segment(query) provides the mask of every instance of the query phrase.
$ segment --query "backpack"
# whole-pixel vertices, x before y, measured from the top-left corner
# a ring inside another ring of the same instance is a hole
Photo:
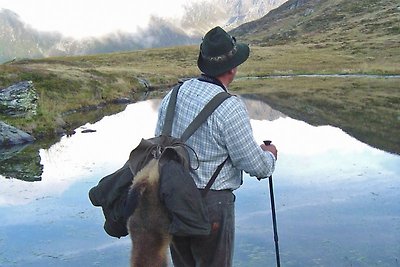
[[[89,198],[94,206],[101,206],[105,217],[104,230],[111,236],[119,238],[128,235],[127,222],[129,216],[133,214],[138,203],[137,194],[129,189],[136,174],[141,170],[153,159],[158,159],[159,175],[159,196],[162,203],[167,209],[170,221],[169,234],[180,236],[208,235],[211,231],[207,210],[203,198],[207,193],[221,170],[227,159],[217,167],[204,190],[200,193],[191,175],[192,171],[190,161],[189,150],[196,152],[184,143],[202,125],[218,106],[231,95],[224,91],[218,94],[210,100],[184,132],[180,138],[171,137],[173,118],[179,89],[182,84],[181,82],[173,88],[167,108],[164,126],[161,135],[148,139],[142,139],[138,146],[132,150],[128,160],[122,168],[113,173],[102,178],[96,186],[90,189]]]

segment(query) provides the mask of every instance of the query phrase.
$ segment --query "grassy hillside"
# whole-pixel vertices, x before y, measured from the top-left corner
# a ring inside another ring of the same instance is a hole
[[[357,1],[337,0],[290,0],[261,19],[243,25],[234,30],[232,34],[237,36],[251,44],[259,46],[275,46],[280,45],[305,47],[303,49],[314,49],[315,54],[320,54],[317,50],[322,49],[326,62],[331,61],[331,57],[337,55],[348,55],[350,61],[355,58],[363,60],[362,64],[371,65],[366,68],[373,72],[380,71],[387,73],[396,73],[400,59],[400,10],[398,1],[392,0],[361,0]],[[343,65],[342,71],[346,72],[347,63],[352,64],[354,62],[336,62]],[[333,54],[326,54],[324,49],[328,49]],[[322,71],[324,66],[320,65]]]
[[[187,48],[138,51],[130,53],[105,54],[101,55],[78,57],[62,57],[32,60],[22,60],[0,65],[0,89],[22,80],[32,80],[36,89],[40,95],[38,116],[30,120],[9,118],[0,118],[37,136],[52,135],[63,123],[63,119],[66,123],[66,127],[73,128],[84,122],[75,117],[73,122],[62,115],[74,110],[88,109],[109,104],[120,98],[128,98],[132,101],[138,100],[147,89],[140,83],[140,79],[145,79],[154,85],[153,89],[174,84],[179,76],[189,76],[195,74],[194,67],[189,74],[187,66],[191,63],[189,58],[194,58],[195,49],[187,46]]]
[[[387,44],[395,47],[398,46],[398,36],[400,33],[400,11],[398,1],[392,0],[360,0],[356,1],[338,0],[289,0],[278,8],[272,11],[262,18],[243,25],[232,31],[234,35],[240,36],[252,43],[265,46],[269,46],[278,44],[299,43],[309,43],[316,44],[320,43],[325,46],[340,44],[345,48],[357,53],[359,48],[363,49],[368,48],[367,44]]]

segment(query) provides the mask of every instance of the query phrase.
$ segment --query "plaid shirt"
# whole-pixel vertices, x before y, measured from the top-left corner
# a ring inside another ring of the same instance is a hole
[[[228,159],[211,188],[215,190],[236,189],[242,184],[242,170],[253,176],[260,178],[265,178],[271,175],[275,166],[275,158],[272,153],[263,151],[254,139],[249,117],[244,103],[237,97],[230,97],[221,104],[198,130],[187,140],[186,144],[193,148],[198,157],[198,162],[192,154],[191,157],[191,163],[192,167],[199,167],[195,170],[194,179],[198,188],[204,188],[219,165],[229,156]],[[197,79],[192,79],[185,82],[181,87],[178,94],[173,124],[172,136],[176,137],[180,137],[183,132],[205,105],[217,94],[224,90],[221,86],[208,82],[201,81]],[[171,92],[162,100],[159,110],[159,115],[155,135],[160,135],[161,133]]]

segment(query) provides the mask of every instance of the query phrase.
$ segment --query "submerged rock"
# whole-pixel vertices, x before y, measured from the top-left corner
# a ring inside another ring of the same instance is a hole
[[[5,146],[13,146],[15,145],[27,143],[35,141],[35,138],[29,134],[25,132],[7,124],[1,121],[0,122],[0,147]]]
[[[0,89],[0,113],[6,115],[15,117],[32,116],[36,115],[37,109],[37,104],[38,96],[36,91],[31,81],[23,81],[3,89]]]

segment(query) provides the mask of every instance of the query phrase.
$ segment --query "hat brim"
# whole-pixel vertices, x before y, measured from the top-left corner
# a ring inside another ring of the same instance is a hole
[[[216,77],[238,66],[247,60],[249,56],[250,50],[248,45],[243,43],[236,43],[237,51],[234,56],[226,60],[219,62],[211,62],[203,59],[200,52],[198,57],[197,64],[200,70],[205,74],[211,76]]]

